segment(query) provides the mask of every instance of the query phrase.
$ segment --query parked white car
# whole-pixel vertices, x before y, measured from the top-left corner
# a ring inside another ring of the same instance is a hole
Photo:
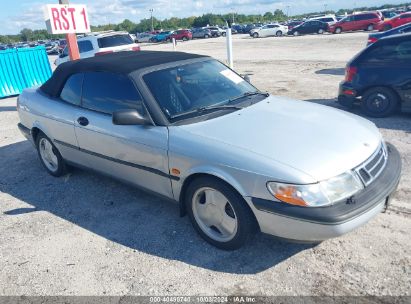
[[[258,28],[254,29],[250,31],[250,36],[254,37],[255,38],[264,37],[275,36],[279,36],[286,35],[288,31],[288,27],[278,24],[269,24]]]
[[[140,49],[139,45],[135,43],[130,34],[126,32],[112,31],[106,32],[97,32],[89,34],[86,36],[78,39],[78,45],[80,56],[80,58],[86,58],[101,55],[108,53],[122,51],[139,51]],[[59,65],[70,60],[69,55],[68,46],[66,46],[63,51],[55,61],[55,65]]]
[[[336,23],[338,21],[335,15],[326,15],[322,16],[314,17],[307,20],[314,20],[324,22],[328,24],[328,25],[332,25]]]
[[[151,38],[155,36],[155,35],[148,33],[139,33],[141,34],[137,34],[136,38],[137,42],[142,43],[146,43],[151,41]]]

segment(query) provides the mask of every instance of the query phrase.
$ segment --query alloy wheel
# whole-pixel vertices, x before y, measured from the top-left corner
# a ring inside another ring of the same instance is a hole
[[[58,170],[58,159],[56,154],[54,153],[52,144],[45,138],[41,138],[39,142],[39,150],[41,158],[44,164],[50,171],[55,172]]]
[[[207,187],[202,187],[195,192],[192,199],[192,208],[194,217],[199,227],[207,236],[216,241],[221,242],[227,242],[234,238],[237,232],[238,226],[238,220],[234,208],[230,202],[222,193],[215,189]]]

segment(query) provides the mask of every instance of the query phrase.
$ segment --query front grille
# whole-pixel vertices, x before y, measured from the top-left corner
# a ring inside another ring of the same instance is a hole
[[[385,167],[387,160],[387,152],[384,144],[381,145],[372,156],[368,159],[361,165],[354,169],[364,184],[366,186],[373,182],[381,173]]]

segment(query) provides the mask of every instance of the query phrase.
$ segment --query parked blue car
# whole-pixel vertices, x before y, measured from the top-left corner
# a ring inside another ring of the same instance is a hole
[[[151,40],[153,42],[162,42],[168,40],[170,35],[174,32],[171,31],[164,31],[166,32],[161,32],[152,37]]]
[[[370,45],[376,42],[380,39],[384,37],[386,37],[399,34],[410,33],[411,31],[411,23],[408,23],[401,26],[382,32],[378,32],[370,34],[368,40],[367,45]]]

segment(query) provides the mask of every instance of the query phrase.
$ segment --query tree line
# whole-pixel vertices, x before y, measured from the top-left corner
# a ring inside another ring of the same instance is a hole
[[[273,22],[271,21],[282,22],[291,19],[300,19],[306,17],[307,13],[303,15],[287,16],[281,9],[277,9],[273,12],[267,12],[263,14],[253,14],[249,15],[243,14],[214,14],[208,13],[201,16],[195,16],[183,18],[174,17],[162,20],[153,17],[153,21],[151,18],[142,19],[137,23],[127,19],[118,24],[110,24],[91,26],[92,31],[104,31],[108,30],[125,31],[132,33],[151,31],[152,22],[155,30],[167,29],[172,30],[180,28],[184,28],[201,27],[209,25],[225,25],[228,20],[233,21],[238,24],[242,24],[262,22]],[[64,38],[64,35],[53,35],[48,33],[46,29],[38,30],[33,30],[25,28],[19,34],[13,35],[0,35],[0,43],[7,44],[22,41],[28,41],[45,40],[53,38]],[[411,2],[395,5],[388,5],[368,7],[362,7],[356,8],[355,11],[362,11],[386,9],[390,8],[411,6]],[[337,11],[328,10],[326,13],[341,15],[348,13],[352,13],[354,10],[349,10],[341,9]],[[323,14],[326,12],[314,12],[309,15]]]

